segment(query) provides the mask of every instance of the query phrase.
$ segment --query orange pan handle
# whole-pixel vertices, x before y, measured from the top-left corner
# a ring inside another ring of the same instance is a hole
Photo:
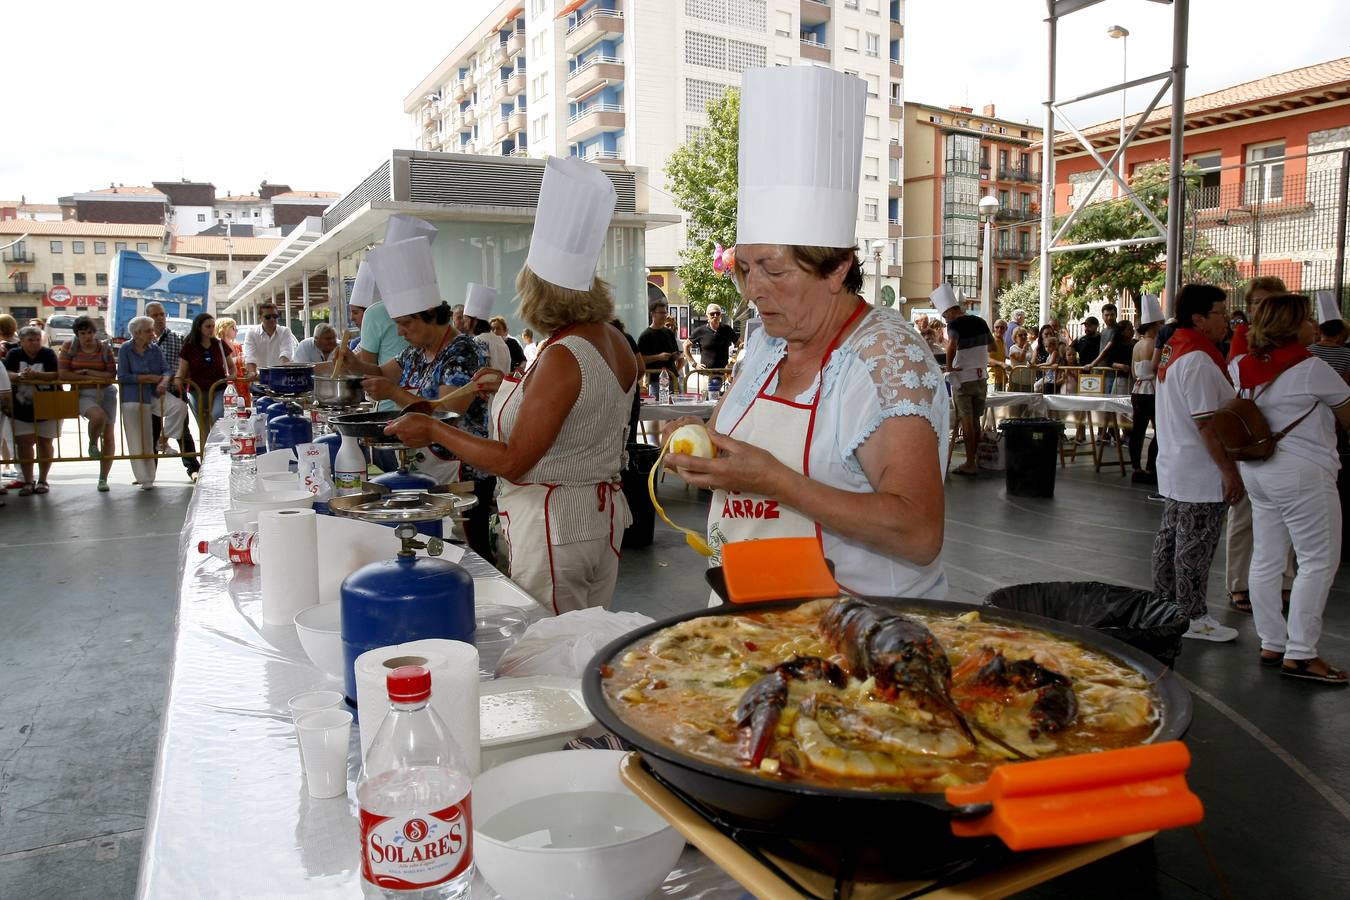
[[[722,566],[727,598],[732,604],[745,604],[780,600],[836,597],[840,591],[818,541],[811,537],[801,538],[776,538],[729,543],[722,545]]]
[[[1189,766],[1191,757],[1188,749],[1180,740],[1097,753],[1083,754],[998,766],[985,783],[958,786],[947,789],[945,799],[954,806],[994,802],[1002,798],[1079,790],[1184,773]]]

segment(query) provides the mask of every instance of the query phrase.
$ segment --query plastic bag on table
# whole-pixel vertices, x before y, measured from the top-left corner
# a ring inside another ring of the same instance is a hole
[[[1022,584],[996,590],[985,597],[984,605],[1036,614],[1048,618],[1092,628],[1148,653],[1166,665],[1173,665],[1182,648],[1182,635],[1190,624],[1187,615],[1172,601],[1155,597],[1147,590],[1098,582],[1055,582]]]
[[[496,677],[520,677],[532,675],[553,675],[580,679],[587,665],[599,650],[611,641],[655,620],[641,614],[632,612],[613,612],[597,607],[564,613],[532,624],[509,650],[501,656],[495,671]]]

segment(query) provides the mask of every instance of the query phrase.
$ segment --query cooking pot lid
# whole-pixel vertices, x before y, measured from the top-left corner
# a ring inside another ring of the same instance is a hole
[[[460,505],[452,497],[409,491],[381,495],[371,492],[334,498],[329,503],[330,509],[337,515],[380,523],[411,523],[435,520],[453,515]]]

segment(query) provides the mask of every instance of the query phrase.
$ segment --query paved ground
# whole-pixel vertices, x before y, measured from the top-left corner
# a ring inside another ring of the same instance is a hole
[[[133,894],[168,660],[164,651],[173,624],[177,535],[190,493],[179,464],[170,461],[160,487],[146,494],[133,489],[125,462],[114,469],[112,494],[96,495],[89,466],[56,467],[47,497],[9,498],[0,515],[0,552],[8,588],[0,599],[0,898],[124,898]],[[1196,693],[1195,718],[1187,739],[1195,757],[1190,783],[1207,804],[1207,819],[1198,831],[1181,830],[1035,891],[1034,897],[1320,897],[1350,896],[1350,755],[1350,692],[1305,686],[1258,667],[1251,619],[1228,612],[1222,597],[1222,557],[1215,566],[1210,595],[1215,616],[1243,631],[1237,645],[1187,644],[1177,667]],[[1160,508],[1117,474],[1095,474],[1081,462],[1060,473],[1056,498],[1045,500],[1006,498],[1000,477],[953,481],[947,490],[947,561],[952,599],[974,603],[995,587],[1031,581],[1098,579],[1146,587],[1150,579],[1149,552]],[[615,606],[661,616],[703,605],[708,596],[698,561],[676,533],[659,526],[653,546],[625,553]],[[1333,661],[1350,664],[1350,580],[1342,573],[1327,609],[1323,651]],[[700,522],[707,503],[672,479],[661,488],[671,513],[689,525]]]

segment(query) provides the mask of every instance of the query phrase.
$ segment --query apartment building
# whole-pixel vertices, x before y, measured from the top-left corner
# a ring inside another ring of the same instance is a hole
[[[1350,171],[1350,56],[1266,76],[1185,100],[1183,150],[1185,162],[1199,171],[1198,180],[1186,193],[1183,277],[1190,277],[1196,251],[1232,257],[1233,267],[1220,281],[1239,300],[1248,280],[1257,275],[1278,275],[1292,291],[1310,292],[1350,286],[1343,226],[1346,207],[1345,172]],[[1100,169],[1073,134],[1061,133],[1055,136],[1055,214],[1064,215],[1075,205],[1114,198],[1119,193],[1114,181],[1106,180],[1089,196]],[[1169,159],[1171,107],[1162,105],[1150,114],[1125,152],[1127,177],[1133,177],[1139,168]],[[1118,118],[1082,129],[1083,136],[1108,160],[1119,145],[1120,122]],[[1126,130],[1135,127],[1139,113],[1125,117]]]
[[[24,196],[17,200],[0,200],[0,221],[19,219],[38,221],[59,221],[63,219],[62,207],[57,204],[45,204],[29,203]]]
[[[936,285],[946,282],[962,289],[973,304],[978,301],[983,283],[983,228],[977,206],[983,196],[994,196],[1000,204],[994,219],[993,273],[995,293],[1006,285],[1024,280],[1039,252],[1041,149],[1035,145],[1044,131],[1027,123],[998,118],[994,104],[985,105],[978,114],[969,106],[938,106],[910,101],[904,109],[904,186],[903,215],[912,235],[904,244],[903,294],[921,306]]]
[[[772,65],[823,65],[854,74],[866,81],[868,94],[858,232],[867,277],[864,292],[868,298],[893,299],[899,289],[901,221],[898,214],[882,216],[901,201],[904,0],[523,0],[505,0],[463,36],[447,55],[405,98],[404,109],[414,122],[415,149],[506,156],[570,155],[586,159],[618,160],[648,170],[652,213],[680,213],[665,189],[664,168],[670,153],[707,125],[706,104],[738,85],[744,69]],[[683,224],[647,233],[646,257],[652,283],[670,294],[679,294],[674,270],[689,237]]]
[[[0,246],[9,245],[0,254],[5,277],[0,280],[0,312],[7,312],[21,321],[59,311],[89,311],[95,313],[106,309],[110,261],[114,254],[123,249],[149,253],[162,253],[165,248],[165,227],[161,224],[120,224],[13,219],[0,221]]]
[[[320,214],[340,196],[329,191],[295,191],[288,185],[262,182],[257,193],[218,196],[213,183],[184,180],[156,181],[149,186],[114,184],[104,189],[74,194],[61,200],[61,208],[73,211],[68,217],[83,222],[152,224],[165,225],[176,236],[192,235],[229,226],[247,226],[252,234],[269,233],[278,237],[309,216]]]

